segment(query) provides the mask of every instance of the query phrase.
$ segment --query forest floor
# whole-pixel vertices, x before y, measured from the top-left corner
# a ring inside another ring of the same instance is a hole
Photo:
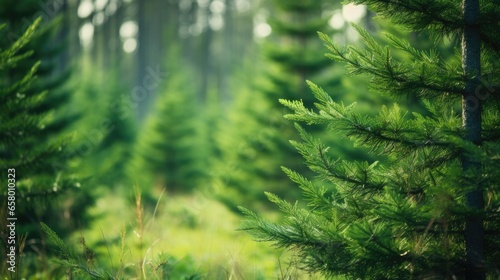
[[[131,194],[128,200],[125,195],[117,195],[110,192],[98,200],[90,212],[95,218],[90,227],[74,236],[75,242],[81,242],[82,236],[85,240],[85,245],[96,257],[92,260],[95,266],[106,269],[117,275],[133,275],[139,278],[162,278],[161,276],[147,277],[162,273],[172,279],[321,279],[298,270],[294,264],[293,254],[274,248],[271,244],[256,242],[246,232],[238,230],[243,217],[232,212],[216,200],[200,197],[195,194],[189,195],[171,195],[161,192],[155,200],[143,198],[140,202]],[[274,213],[268,213],[272,217]]]

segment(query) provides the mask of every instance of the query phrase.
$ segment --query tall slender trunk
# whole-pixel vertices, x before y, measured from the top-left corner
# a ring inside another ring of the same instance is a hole
[[[462,65],[466,81],[465,88],[462,98],[462,111],[463,127],[465,131],[465,139],[477,145],[481,145],[481,115],[482,107],[481,100],[475,96],[475,91],[479,84],[479,78],[481,73],[480,54],[481,41],[480,34],[480,28],[478,24],[479,12],[480,5],[478,0],[463,0],[462,6],[465,23],[462,41]],[[478,280],[485,279],[485,274],[482,268],[484,259],[484,231],[483,220],[480,214],[474,213],[467,217],[466,221],[465,232],[466,252],[467,266],[466,279],[473,280]],[[466,196],[467,206],[479,213],[484,207],[484,201],[483,192],[477,184]],[[466,153],[462,153],[462,169],[468,178],[471,172],[477,177],[481,168],[480,163],[469,157]]]
[[[204,25],[206,29],[203,34],[201,46],[201,70],[202,72],[200,96],[202,103],[206,102],[209,89],[209,82],[212,75],[212,69],[213,71],[212,62],[212,52],[211,47],[213,39],[213,32],[209,25],[209,18],[211,13],[208,8],[212,2],[212,0],[209,0],[207,6],[204,11],[206,14]]]
[[[148,46],[149,30],[148,18],[147,11],[147,7],[152,1],[141,0],[136,2],[137,8],[137,16],[138,34],[136,56],[136,68],[135,81],[134,86],[141,86],[142,80],[146,75],[146,69],[149,63],[148,59],[149,57],[147,51]],[[147,102],[141,98],[140,102],[137,102],[136,115],[138,123],[142,123],[146,117],[147,111]]]
[[[59,13],[63,15],[63,23],[59,32],[56,39],[58,43],[63,45],[67,43],[65,40],[67,40],[70,30],[70,21],[69,16],[70,10],[69,12],[67,0],[63,0],[60,8]],[[56,72],[60,75],[62,73],[68,68],[69,58],[69,48],[65,47],[61,52],[58,59],[58,63]]]
[[[232,76],[235,56],[235,46],[234,42],[235,19],[233,14],[234,4],[234,0],[225,0],[225,6],[226,8],[224,16],[224,27],[223,31],[224,41],[224,55],[220,56],[222,61],[221,74],[220,99],[222,103],[227,103],[230,99],[229,95],[230,89],[229,81],[231,76]]]

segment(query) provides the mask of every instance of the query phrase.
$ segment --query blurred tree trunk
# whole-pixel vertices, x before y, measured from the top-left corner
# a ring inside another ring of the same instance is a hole
[[[165,11],[161,11],[163,6],[161,0],[144,0],[142,1],[137,1],[138,46],[137,51],[137,70],[135,86],[147,91],[136,94],[136,99],[134,100],[137,104],[137,117],[139,122],[143,121],[155,98],[158,87],[146,89],[142,86],[145,77],[149,74],[148,69],[163,69],[163,58],[162,54],[167,50],[161,48],[162,45],[166,47],[166,42],[162,42],[164,36],[162,27],[161,26],[163,22],[162,17]]]
[[[151,0],[143,0],[141,1],[136,1],[137,5],[137,20],[138,30],[136,56],[137,61],[136,64],[136,78],[135,84],[138,84],[145,75],[145,71],[147,64],[147,51],[146,47],[147,43],[147,32],[148,28],[146,11],[147,13],[146,4]],[[145,113],[145,107],[143,103],[137,107],[137,111],[136,113],[138,119],[140,122]]]
[[[69,1],[65,0],[63,5],[66,5],[66,10],[65,14],[67,18],[66,17],[66,22],[69,26],[68,31],[68,35],[67,39],[68,45],[68,58],[74,58],[79,57],[81,53],[81,49],[79,37],[80,20],[78,17],[77,12],[79,1]]]
[[[196,60],[193,56],[193,38],[192,34],[191,29],[196,22],[197,5],[195,1],[191,1],[187,7],[185,7],[181,10],[179,6],[177,6],[180,15],[179,20],[179,32],[181,37],[183,54],[184,58],[189,61],[193,62]]]
[[[110,64],[112,70],[120,72],[118,76],[122,77],[121,72],[122,68],[121,67],[121,61],[123,56],[122,49],[121,39],[119,34],[119,30],[121,25],[123,21],[123,14],[124,6],[120,4],[117,9],[113,15],[110,15],[110,18],[108,19],[109,33],[110,38],[108,44],[109,48]]]
[[[202,102],[206,102],[209,88],[209,83],[211,75],[212,70],[212,55],[211,48],[213,37],[213,31],[210,27],[209,23],[210,15],[210,10],[207,8],[211,6],[212,0],[209,0],[207,6],[204,11],[205,13],[203,25],[204,27],[204,31],[202,35],[201,50],[201,57],[200,61],[202,73],[201,74],[202,79],[201,80],[200,99],[201,97]]]
[[[234,36],[235,24],[236,24],[233,13],[235,8],[234,5],[234,0],[226,0],[225,3],[224,26],[223,33],[224,38],[221,56],[222,63],[220,79],[220,98],[221,102],[227,102],[229,99],[229,81],[233,71],[233,67],[235,59],[235,51]]]
[[[101,23],[100,25],[95,25],[94,29],[95,31],[94,37],[95,41],[93,46],[93,50],[95,54],[96,60],[96,65],[101,69],[102,69],[106,70],[108,65],[107,64],[108,62],[106,56],[107,58],[107,44],[108,40],[106,36],[106,28],[105,23]]]
[[[107,73],[111,70],[115,70],[111,67],[113,66],[112,59],[113,59],[112,54],[113,54],[115,50],[114,50],[112,45],[114,41],[114,36],[112,28],[112,24],[110,18],[111,17],[106,17],[105,21],[102,26],[103,39],[103,66]]]
[[[67,0],[62,0],[62,3],[60,7],[59,13],[62,17],[62,24],[57,37],[56,41],[58,45],[64,45],[65,47],[63,51],[59,55],[58,63],[56,71],[58,74],[62,73],[66,70],[69,63],[70,51],[68,47],[69,43],[69,35],[71,31],[70,24],[70,9],[68,9],[68,5]]]

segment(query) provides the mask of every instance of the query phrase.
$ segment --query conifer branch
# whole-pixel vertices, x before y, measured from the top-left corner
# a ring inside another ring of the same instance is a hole
[[[346,277],[350,279],[388,279],[459,278],[466,274],[468,279],[483,279],[486,274],[492,279],[498,276],[497,262],[499,217],[498,170],[500,166],[498,102],[491,81],[478,83],[480,70],[498,72],[495,68],[495,41],[499,31],[491,28],[499,24],[490,14],[498,15],[499,10],[486,0],[481,2],[482,12],[476,8],[475,13],[488,16],[465,23],[459,3],[448,0],[429,1],[359,0],[350,3],[368,4],[380,14],[395,17],[395,22],[409,26],[414,31],[425,30],[434,35],[450,32],[453,36],[465,36],[463,70],[458,63],[459,54],[450,59],[439,55],[443,50],[437,47],[424,52],[394,36],[388,35],[391,48],[382,46],[363,29],[356,26],[366,48],[337,46],[326,34],[319,33],[329,51],[327,57],[347,64],[351,74],[365,74],[370,77],[375,89],[395,95],[414,95],[424,102],[426,112],[409,115],[397,105],[382,108],[378,115],[362,115],[356,111],[355,104],[349,105],[334,101],[324,90],[309,81],[309,86],[317,102],[314,109],[299,100],[279,100],[293,112],[285,116],[289,120],[309,124],[326,124],[329,130],[347,137],[356,143],[382,155],[379,162],[372,163],[334,159],[329,154],[329,147],[296,124],[302,142],[290,141],[320,181],[329,183],[326,188],[296,172],[283,167],[284,172],[302,189],[308,208],[302,209],[268,193],[267,197],[279,207],[286,217],[280,222],[270,223],[251,213],[244,212],[249,219],[246,226],[253,235],[287,248],[293,248],[298,250],[307,269],[320,271],[327,275]],[[404,53],[405,61],[398,61],[391,52],[393,48]],[[456,110],[459,95],[465,100],[462,112]],[[489,17],[490,25],[478,27]],[[464,0],[478,6],[479,0]],[[483,206],[477,203],[480,198],[486,199]],[[480,92],[482,86],[488,87],[488,92]],[[491,248],[485,248],[483,241],[487,242]],[[494,43],[481,42],[483,38]]]
[[[415,62],[410,65],[404,64],[394,61],[390,55],[388,47],[384,50],[365,30],[355,25],[354,26],[363,39],[364,43],[368,46],[368,50],[362,50],[356,47],[344,48],[339,47],[328,35],[321,33],[319,35],[331,53],[325,55],[335,61],[344,62],[350,70],[350,74],[354,75],[367,74],[375,79],[372,86],[382,91],[395,95],[399,95],[408,96],[413,94],[417,96],[427,98],[441,96],[443,92],[452,94],[458,96],[462,94],[463,90],[460,85],[462,80],[462,76],[449,77],[449,73],[444,71],[445,67],[441,61],[435,61],[439,58],[427,55],[410,48],[399,40],[396,40],[393,36],[389,38],[393,43],[397,47],[404,50],[413,56]],[[415,73],[414,68],[420,69],[419,75]],[[426,63],[420,59],[425,58]]]
[[[444,32],[450,32],[458,30],[462,27],[461,14],[460,7],[455,3],[449,1],[435,0],[402,1],[398,0],[353,0],[349,2],[359,5],[364,4],[370,7],[374,11],[395,21],[396,23],[406,25],[418,30],[428,29],[427,28],[440,30]],[[393,16],[397,14],[399,16]]]

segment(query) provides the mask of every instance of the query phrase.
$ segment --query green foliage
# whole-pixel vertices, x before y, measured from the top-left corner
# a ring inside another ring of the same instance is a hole
[[[329,60],[321,54],[322,47],[316,39],[316,31],[328,32],[328,18],[322,15],[324,4],[320,1],[306,1],[299,4],[286,0],[276,0],[272,2],[274,10],[274,16],[270,18],[269,22],[279,41],[265,44],[263,49],[267,58],[270,62],[266,72],[267,78],[270,82],[268,86],[261,89],[265,92],[265,96],[274,107],[278,98],[294,99],[302,99],[307,104],[311,105],[315,101],[307,92],[307,88],[304,81],[307,79],[318,78],[332,66]],[[338,83],[338,77],[329,77],[319,82],[323,84]],[[300,19],[300,24],[296,23],[296,19]]]
[[[42,19],[38,19],[10,48],[3,50],[2,81],[2,143],[0,151],[2,155],[1,168],[15,168],[20,181],[18,185],[19,197],[25,197],[32,196],[39,197],[45,194],[55,193],[59,186],[66,184],[61,177],[57,180],[52,165],[62,157],[61,138],[50,139],[49,136],[57,135],[54,126],[60,126],[53,118],[53,110],[40,110],[50,93],[46,90],[35,91],[33,90],[39,74],[40,62],[35,62],[28,68],[24,66],[25,60],[35,52],[25,50],[26,45],[34,35],[35,29],[40,23]],[[9,30],[2,30],[3,33]]]
[[[132,107],[133,103],[127,102],[130,94],[120,82],[116,72],[105,73],[91,67],[89,69],[83,68],[78,76],[83,78],[73,82],[72,88],[75,88],[75,97],[71,104],[73,110],[83,113],[81,118],[75,126],[77,129],[74,134],[75,149],[81,151],[80,156],[72,161],[80,176],[86,179],[87,184],[106,185],[110,187],[115,187],[121,184],[128,183],[126,173],[126,164],[130,158],[135,136]],[[85,112],[96,112],[92,114],[83,114]]]
[[[54,272],[49,273],[47,268],[39,272],[39,278],[61,279],[65,277],[76,279],[106,278],[119,279],[262,279],[272,278],[279,272],[275,259],[282,257],[282,251],[270,249],[266,246],[253,243],[245,233],[234,231],[235,226],[239,223],[239,217],[217,201],[191,194],[174,194],[158,198],[154,211],[148,208],[138,193],[134,202],[117,193],[118,188],[100,196],[95,206],[89,211],[98,218],[92,221],[89,227],[63,240],[47,226],[42,225],[42,229],[48,240],[47,245],[53,253],[48,267],[58,269]]]
[[[288,179],[278,167],[286,162],[289,167],[302,173],[309,173],[307,167],[301,163],[300,156],[287,139],[296,139],[294,127],[282,117],[285,111],[278,103],[278,99],[299,99],[312,106],[314,97],[307,92],[306,78],[313,78],[329,88],[339,89],[338,96],[342,95],[340,90],[344,85],[342,79],[342,69],[332,68],[328,58],[323,56],[321,43],[315,38],[317,30],[328,31],[328,20],[321,1],[305,1],[300,2],[276,0],[271,2],[273,13],[269,20],[273,30],[274,37],[261,46],[267,61],[258,64],[253,62],[235,78],[235,92],[233,104],[228,111],[225,125],[221,131],[218,140],[222,149],[222,161],[216,165],[216,184],[222,188],[220,198],[235,209],[235,205],[247,202],[250,196],[258,205],[267,202],[262,192],[266,190],[290,199],[296,199],[300,194],[290,186]],[[338,138],[328,139],[339,144],[335,147],[343,155],[358,157],[361,153],[353,152],[352,143]],[[246,71],[255,72],[262,71],[262,76],[248,75]],[[365,91],[357,84],[356,93]],[[319,126],[315,126],[315,133],[320,134]]]
[[[483,101],[480,146],[466,139],[468,131],[463,127],[460,100],[466,86],[461,63],[462,55],[457,52],[451,62],[436,51],[417,50],[408,43],[388,34],[390,47],[383,47],[364,30],[356,26],[367,49],[339,46],[324,34],[319,34],[329,51],[328,57],[345,64],[353,75],[361,74],[370,78],[372,87],[378,92],[389,93],[395,98],[404,95],[414,96],[423,101],[427,112],[409,114],[398,105],[382,106],[376,115],[356,113],[355,104],[347,106],[334,100],[320,87],[310,82],[309,86],[317,101],[314,110],[302,101],[280,100],[293,113],[286,115],[287,119],[298,122],[327,125],[330,132],[343,135],[381,157],[379,162],[348,161],[332,158],[328,145],[296,124],[303,142],[291,142],[304,158],[307,165],[321,181],[313,182],[301,173],[284,168],[285,173],[302,189],[307,208],[303,208],[268,193],[268,198],[280,208],[284,216],[282,221],[270,222],[254,212],[241,208],[247,218],[241,227],[261,241],[269,241],[277,246],[295,250],[302,256],[302,268],[332,276],[341,276],[356,279],[461,279],[467,274],[468,279],[480,279],[483,272],[490,279],[498,278],[500,220],[497,213],[500,202],[499,152],[500,142],[497,132],[500,125],[499,100],[495,93],[499,85],[498,50],[490,38],[499,38],[498,30],[482,29],[484,33],[481,72],[491,76],[476,88],[476,98]],[[450,35],[460,35],[459,24],[463,16],[454,12],[461,9],[458,3],[451,1],[350,1],[367,4],[382,15],[389,15],[397,23],[409,25],[413,29],[446,32]],[[478,218],[484,230],[484,254],[478,268],[471,264],[466,230]],[[492,19],[491,13],[500,14],[487,0],[481,3],[481,19]],[[479,208],[470,201],[472,192],[484,197],[484,206]],[[391,55],[392,49],[404,51],[408,55],[403,61]],[[464,161],[475,162],[474,168],[464,168]]]
[[[91,250],[87,246],[84,239],[80,240],[84,249],[84,254],[79,254],[65,242],[51,229],[45,224],[41,222],[41,228],[46,235],[50,243],[54,246],[58,253],[57,258],[52,259],[52,261],[68,270],[67,274],[71,277],[76,277],[76,279],[106,279],[129,279],[130,275],[125,275],[121,268],[117,271],[110,271],[97,267],[100,265],[97,261]],[[201,275],[194,273],[195,269],[192,259],[182,260],[180,261],[171,256],[161,253],[155,258],[149,261],[141,272],[141,277],[149,279],[201,279]]]
[[[213,164],[212,182],[216,187],[216,196],[229,207],[235,210],[237,205],[248,202],[250,197],[255,204],[260,204],[265,200],[263,190],[271,191],[282,195],[286,195],[290,198],[295,197],[286,186],[288,182],[287,178],[280,172],[279,165],[287,160],[287,154],[280,152],[277,141],[282,132],[284,124],[281,111],[275,109],[261,94],[245,86],[249,81],[240,77],[238,81],[239,88],[238,96],[225,116],[224,124],[220,129],[216,138],[218,146],[222,147],[222,160]]]
[[[154,111],[146,121],[139,135],[135,149],[136,157],[132,159],[132,164],[129,174],[133,174],[133,180],[144,185],[153,185],[173,191],[188,191],[194,189],[206,175],[205,163],[207,152],[200,129],[202,113],[196,109],[199,105],[195,97],[195,89],[191,80],[188,69],[173,69],[166,82],[166,87],[158,98]]]
[[[47,236],[48,240],[54,244],[59,252],[60,256],[56,259],[54,259],[55,262],[71,270],[75,270],[75,273],[79,274],[85,274],[89,275],[93,279],[115,279],[110,273],[104,272],[98,269],[93,266],[93,259],[90,255],[86,255],[86,258],[80,256],[61,239],[59,237],[56,233],[45,224],[41,222],[41,227],[44,232]]]
[[[61,54],[64,50],[64,44],[56,38],[62,18],[36,17],[41,15],[39,1],[0,1],[0,20],[2,24],[0,47],[2,54],[0,70],[0,166],[1,170],[16,169],[16,214],[19,221],[17,231],[28,236],[22,265],[16,277],[24,277],[45,266],[44,259],[36,259],[46,253],[38,223],[42,220],[57,230],[62,235],[68,235],[79,222],[75,217],[77,213],[81,213],[90,200],[89,195],[81,190],[81,180],[71,166],[71,160],[77,156],[70,146],[75,143],[68,132],[78,116],[67,109],[71,94],[66,85],[70,73],[58,63]],[[2,188],[1,195],[2,201],[0,206],[5,210],[6,194],[7,189]]]
[[[412,60],[402,62],[396,61],[391,54],[391,49],[388,47],[381,47],[365,30],[355,25],[354,26],[361,36],[367,48],[362,49],[353,46],[347,48],[339,46],[330,40],[326,47],[331,51],[327,56],[334,60],[346,62],[348,66],[349,74],[369,74],[372,78],[371,86],[376,90],[381,91],[386,91],[395,95],[407,95],[425,98],[434,98],[440,96],[443,92],[453,94],[460,94],[461,90],[460,86],[461,78],[460,72],[452,71],[461,60],[456,58],[453,64],[449,64],[440,60],[435,50],[427,51],[420,51],[415,49],[407,42],[389,34],[387,36],[392,46],[396,49],[409,54]],[[323,40],[327,40],[328,36],[324,34],[319,35]]]

